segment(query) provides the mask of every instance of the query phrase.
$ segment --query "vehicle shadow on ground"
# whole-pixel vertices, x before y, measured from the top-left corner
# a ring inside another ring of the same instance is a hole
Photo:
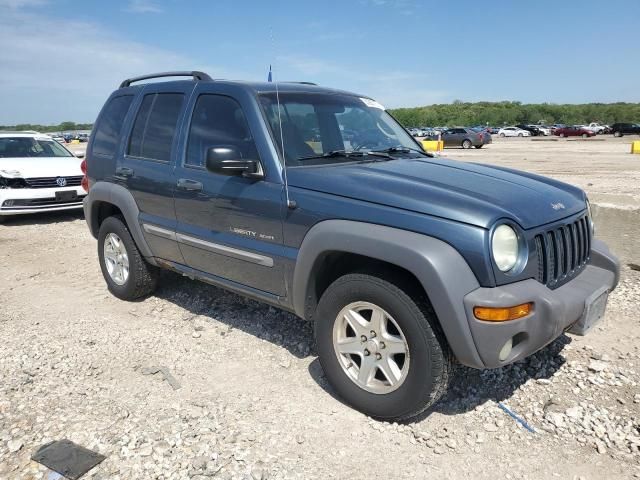
[[[567,361],[562,354],[562,349],[572,341],[568,336],[563,335],[542,350],[527,358],[502,368],[485,370],[479,370],[456,365],[454,378],[450,384],[447,393],[430,409],[426,412],[405,422],[408,424],[417,423],[424,420],[434,413],[439,413],[447,415],[455,415],[468,412],[489,401],[501,402],[507,400],[524,384],[529,380],[550,379],[562,366]],[[342,399],[338,397],[326,380],[319,361],[315,359],[309,366],[309,372],[314,381],[336,400],[344,403]]]
[[[285,349],[299,360],[315,355],[313,344],[313,329],[311,324],[292,314],[205,283],[187,278],[169,271],[163,271],[156,296],[179,306],[193,314],[193,318],[198,317],[209,322],[219,322],[227,326],[227,332],[237,329]],[[506,367],[481,371],[457,365],[454,378],[445,396],[426,413],[407,422],[412,423],[419,422],[435,412],[451,415],[467,412],[490,400],[498,402],[507,400],[526,382],[533,379],[550,379],[566,361],[561,351],[572,341],[568,336],[563,335],[536,354]],[[315,358],[308,366],[309,375],[321,388],[339,402],[344,403],[329,384],[322,370],[319,360]]]
[[[306,358],[313,353],[313,330],[311,324],[294,315],[263,303],[258,302],[205,283],[187,278],[167,270],[161,272],[159,286],[155,296],[175,304],[190,312],[194,316],[210,322],[218,321],[227,326],[226,332],[237,329],[278,346],[284,348],[298,359]]]
[[[0,226],[5,227],[20,227],[32,225],[47,225],[51,224],[84,219],[84,214],[82,209],[78,209],[76,210],[47,212],[10,216],[5,216],[1,219]]]
[[[531,380],[550,379],[567,362],[562,353],[563,349],[573,341],[567,335],[563,335],[534,355],[507,366],[495,369],[480,370],[464,367],[458,367],[454,379],[451,383],[447,393],[433,408],[432,411],[448,415],[453,415],[470,411],[489,400],[497,402],[508,400],[522,385]]]

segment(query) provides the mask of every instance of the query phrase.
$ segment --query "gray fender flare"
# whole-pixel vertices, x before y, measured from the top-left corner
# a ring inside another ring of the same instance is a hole
[[[463,364],[472,366],[483,365],[474,343],[467,319],[463,300],[466,295],[479,287],[478,281],[463,257],[450,245],[438,239],[417,233],[379,225],[343,220],[327,220],[317,224],[309,230],[300,247],[294,273],[292,292],[293,307],[296,314],[305,318],[306,297],[313,268],[316,261],[324,252],[336,251],[363,255],[393,264],[410,272],[419,280],[430,299],[443,331],[456,358]]]
[[[142,229],[138,219],[139,217],[139,209],[132,194],[124,187],[113,183],[105,182],[97,182],[92,185],[88,194],[83,202],[83,206],[86,220],[93,236],[97,238],[98,232],[98,222],[97,218],[98,212],[98,202],[104,202],[109,203],[119,208],[125,219],[130,232],[140,251],[145,258],[154,257],[143,235]]]

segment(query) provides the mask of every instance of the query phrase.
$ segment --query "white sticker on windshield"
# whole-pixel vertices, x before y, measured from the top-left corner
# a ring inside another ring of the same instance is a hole
[[[374,100],[367,98],[365,98],[361,97],[360,100],[367,106],[371,108],[375,108],[383,110],[385,110],[385,107],[381,104]]]

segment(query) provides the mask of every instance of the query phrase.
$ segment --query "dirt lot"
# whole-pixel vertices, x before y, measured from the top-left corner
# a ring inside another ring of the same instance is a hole
[[[640,272],[624,266],[621,285],[611,297],[606,320],[587,337],[564,337],[532,357],[507,368],[482,372],[464,369],[446,397],[427,416],[406,425],[380,423],[357,413],[337,400],[326,383],[312,348],[310,326],[293,316],[224,291],[166,273],[156,295],[136,303],[120,302],[107,292],[98,266],[95,243],[80,214],[37,215],[0,225],[0,479],[45,479],[47,470],[28,459],[37,446],[54,439],[68,438],[108,457],[86,477],[103,480],[236,478],[240,479],[391,478],[565,479],[640,478]],[[507,165],[547,174],[586,188],[593,195],[617,195],[629,202],[639,201],[640,157],[627,154],[627,140],[539,142],[505,139],[479,151],[446,150],[446,156]],[[157,366],[165,366],[181,387],[175,391],[162,373],[150,374]],[[530,433],[499,407],[505,405],[536,430]]]

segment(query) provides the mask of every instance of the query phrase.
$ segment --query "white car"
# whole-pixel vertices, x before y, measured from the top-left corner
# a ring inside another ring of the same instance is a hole
[[[83,174],[81,167],[81,159],[49,136],[30,132],[0,132],[0,222],[8,216],[46,211],[62,210],[82,208],[82,201],[86,194],[81,185]]]
[[[530,127],[534,127],[538,129],[541,135],[546,136],[550,136],[551,134],[551,129],[547,128],[549,127],[538,125],[529,125]]]
[[[602,134],[609,130],[609,126],[607,125],[602,125],[598,123],[594,122],[593,122],[588,125],[584,127],[592,131],[597,134]]]
[[[530,132],[516,127],[503,127],[498,132],[498,137],[528,137],[531,135]]]

